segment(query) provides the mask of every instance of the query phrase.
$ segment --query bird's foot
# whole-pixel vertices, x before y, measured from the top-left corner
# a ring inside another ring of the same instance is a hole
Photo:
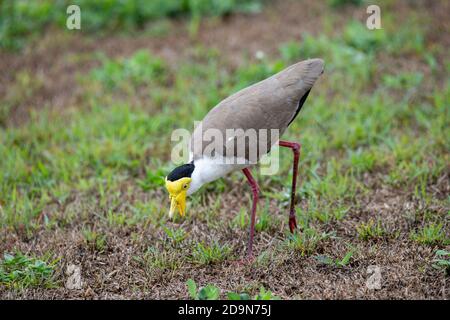
[[[296,220],[295,215],[294,216],[290,216],[289,219],[289,226],[291,233],[295,233],[294,232],[297,227],[297,223]]]

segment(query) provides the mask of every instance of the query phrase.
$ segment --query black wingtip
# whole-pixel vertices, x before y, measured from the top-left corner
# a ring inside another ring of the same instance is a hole
[[[297,109],[293,117],[289,123],[288,126],[294,121],[300,111],[308,96],[311,90],[310,88],[302,97],[299,101]]]

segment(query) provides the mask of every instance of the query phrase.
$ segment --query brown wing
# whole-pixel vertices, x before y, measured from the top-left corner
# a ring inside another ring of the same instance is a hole
[[[260,129],[278,129],[280,137],[289,125],[297,115],[314,83],[323,72],[324,61],[320,59],[311,59],[297,63],[266,79],[242,90],[232,95],[221,102],[208,113],[202,121],[200,126],[195,128],[191,141],[191,150],[196,158],[202,156],[206,146],[212,142],[204,140],[204,135],[210,128],[226,137],[226,129],[244,129],[240,132],[254,129],[258,134]],[[259,156],[269,151],[271,146],[277,141],[278,136],[269,137],[267,141],[266,151],[258,152]],[[244,141],[245,137],[238,133],[234,139],[235,145]],[[232,139],[224,139],[224,151],[227,145],[231,143]]]

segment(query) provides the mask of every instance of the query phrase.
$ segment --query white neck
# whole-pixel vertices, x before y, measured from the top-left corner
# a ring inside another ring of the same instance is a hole
[[[235,170],[244,168],[249,165],[224,164],[212,159],[208,157],[204,157],[194,160],[195,168],[191,176],[191,181],[190,186],[187,192],[187,195],[191,195],[199,189],[205,184],[213,181],[226,175],[231,172]]]

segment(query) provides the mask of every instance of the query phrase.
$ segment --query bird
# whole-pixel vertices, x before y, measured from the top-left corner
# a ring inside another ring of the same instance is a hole
[[[252,188],[252,201],[247,252],[247,258],[253,258],[253,241],[255,230],[256,211],[260,190],[259,185],[250,170],[265,154],[269,154],[274,144],[291,149],[293,153],[293,171],[290,197],[289,222],[290,233],[294,233],[297,227],[295,207],[298,169],[301,147],[301,143],[280,140],[281,136],[298,115],[304,104],[313,86],[324,70],[324,60],[317,58],[298,62],[267,78],[235,93],[222,101],[208,112],[202,121],[197,124],[189,141],[189,161],[173,169],[165,178],[165,186],[169,194],[170,202],[169,216],[172,218],[176,210],[183,218],[186,212],[186,197],[192,195],[204,185],[227,175],[234,171],[241,170]],[[222,134],[222,139],[216,139],[212,152],[205,143],[213,140],[208,132],[213,132],[216,136]],[[251,143],[250,138],[256,136],[256,140]],[[247,130],[257,134],[246,134]]]

